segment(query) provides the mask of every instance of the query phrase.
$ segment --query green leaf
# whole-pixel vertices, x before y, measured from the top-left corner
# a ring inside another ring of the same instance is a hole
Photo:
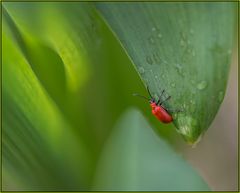
[[[79,191],[88,189],[102,145],[117,118],[126,107],[134,104],[144,109],[148,105],[137,100],[131,95],[134,91],[142,89],[138,75],[114,37],[97,13],[94,6],[90,3],[77,2],[73,3],[40,2],[12,3],[3,3],[4,12],[3,17],[3,189],[12,191],[17,190],[36,190],[74,190]]]
[[[115,34],[131,59],[143,82],[150,90],[153,97],[157,100],[164,88],[167,92],[159,99],[164,100],[169,94],[172,99],[165,102],[164,107],[170,110],[183,110],[179,113],[173,113],[174,123],[178,131],[189,144],[195,143],[207,129],[213,120],[224,98],[227,82],[234,34],[236,21],[236,10],[237,4],[233,2],[224,3],[212,2],[199,3],[163,2],[139,3],[134,2],[130,3],[97,3],[97,8]]]
[[[165,141],[157,136],[142,115],[136,109],[130,109],[120,118],[108,140],[102,153],[102,156],[98,165],[95,182],[93,190],[110,191],[204,191],[209,190],[208,186],[196,172],[179,155],[175,153]]]
[[[89,64],[86,60],[86,50],[94,47],[90,42],[88,47],[82,43],[82,39],[88,40],[90,36],[93,42],[96,38],[96,34],[88,33],[87,39],[83,33],[77,38],[76,34],[81,28],[73,31],[74,24],[71,22],[71,27],[65,28],[67,18],[72,15],[59,4],[52,5],[47,3],[43,4],[28,3],[24,4],[20,3],[5,3],[3,10],[3,132],[3,190],[10,190],[34,191],[39,190],[86,190],[89,183],[93,168],[94,157],[92,147],[88,144],[94,144],[89,136],[92,128],[86,126],[84,121],[85,117],[80,115],[87,113],[84,108],[79,108],[79,87],[85,83],[89,74],[86,69]],[[72,13],[75,17],[80,18],[87,22],[89,19],[89,14],[94,14],[94,7],[87,4],[82,4],[81,8]],[[52,15],[45,20],[45,16],[44,11],[49,11]],[[33,17],[29,17],[29,12],[32,12]],[[45,21],[52,21],[51,25]],[[60,19],[62,16],[65,20]],[[57,29],[59,30],[56,36]]]
[[[87,176],[91,162],[88,148],[74,134],[73,130],[55,104],[48,95],[33,72],[29,64],[25,58],[9,33],[6,33],[6,25],[3,32],[3,126],[3,163],[4,190],[43,190],[70,189],[81,188],[85,185],[87,178],[81,179],[82,174]],[[8,186],[9,182],[14,182],[14,186]],[[66,169],[65,165],[72,165]],[[83,157],[80,162],[77,160]]]

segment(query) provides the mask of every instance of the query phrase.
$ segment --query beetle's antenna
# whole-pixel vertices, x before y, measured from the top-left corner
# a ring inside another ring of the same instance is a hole
[[[153,98],[151,94],[148,86],[147,85],[147,90],[151,98]]]
[[[168,96],[165,100],[161,101],[160,105],[164,104],[163,103],[171,98],[171,96]]]
[[[144,96],[137,93],[134,93],[133,96],[137,96],[145,99],[149,101],[150,101],[150,99]]]

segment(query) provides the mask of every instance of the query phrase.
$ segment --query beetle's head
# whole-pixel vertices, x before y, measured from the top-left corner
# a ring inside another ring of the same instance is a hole
[[[156,103],[156,102],[154,98],[150,98],[149,103],[151,104]]]

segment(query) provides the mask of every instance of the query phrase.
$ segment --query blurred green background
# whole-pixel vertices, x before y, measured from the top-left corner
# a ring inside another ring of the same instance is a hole
[[[226,97],[219,113],[200,144],[195,148],[188,147],[175,132],[173,124],[163,125],[152,116],[148,103],[132,96],[135,92],[147,94],[143,84],[133,66],[116,39],[101,18],[92,3],[21,3],[3,3],[3,28],[2,41],[3,47],[2,54],[3,105],[2,118],[3,126],[2,131],[3,163],[3,190],[77,190],[195,190],[237,190],[237,184],[237,81],[237,55],[233,53],[233,63]],[[136,107],[142,112],[143,116],[136,110],[126,110],[132,107]],[[145,175],[149,176],[148,180],[144,179]],[[122,170],[116,170],[121,165]]]

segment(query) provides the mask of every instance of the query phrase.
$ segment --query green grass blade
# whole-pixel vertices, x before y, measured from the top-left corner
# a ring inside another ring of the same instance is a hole
[[[3,133],[7,132],[3,137],[4,143],[12,143],[3,147],[4,162],[3,167],[3,190],[87,190],[94,172],[95,164],[103,143],[116,120],[123,110],[128,106],[135,103],[140,104],[144,109],[146,104],[136,101],[131,94],[136,88],[141,91],[141,86],[136,72],[116,40],[98,15],[94,6],[90,3],[79,2],[75,3],[37,2],[16,3],[4,3],[4,10],[3,25],[3,60],[3,93],[4,97],[3,104]],[[56,66],[64,69],[64,74],[58,71],[53,71]],[[26,162],[35,163],[29,168]],[[21,160],[13,156],[21,154]],[[24,134],[20,137],[18,136],[20,131]],[[18,146],[17,150],[11,146]],[[29,146],[34,148],[25,149]],[[25,164],[24,168],[20,164]]]
[[[157,136],[147,122],[142,114],[138,111],[134,109],[130,109],[124,113],[114,128],[112,133],[104,148],[97,170],[95,184],[93,190],[116,191],[204,191],[209,190],[208,186],[203,180],[179,155],[175,153],[165,141]]]
[[[98,3],[97,8],[117,37],[131,59],[142,80],[146,86],[148,86],[156,101],[164,88],[167,94],[160,99],[162,100],[169,95],[173,98],[164,103],[165,108],[173,110],[179,109],[184,112],[178,113],[173,113],[174,119],[174,123],[178,131],[189,144],[195,143],[208,128],[215,116],[224,97],[227,83],[236,19],[236,3],[219,3],[215,2],[197,3],[175,3],[158,2],[146,3],[130,3]]]
[[[42,75],[36,73],[43,69],[36,70],[30,63],[32,60],[28,58],[22,46],[16,39],[18,32],[12,33],[14,29],[9,22],[6,14],[3,19],[3,36],[2,40],[3,46],[3,107],[3,144],[3,190],[14,191],[20,191],[69,190],[85,190],[89,182],[89,178],[92,168],[92,157],[91,152],[81,138],[82,137],[76,135],[72,126],[59,108],[58,103],[55,101],[57,96],[52,96],[49,92],[49,88],[44,87],[50,82],[42,82]],[[45,61],[52,65],[57,59],[48,55],[43,55],[45,59],[38,61],[40,66]],[[34,53],[42,55],[45,50],[49,55],[49,49],[36,46],[36,50],[28,51],[29,55]],[[55,87],[64,88],[61,81],[55,81]],[[53,72],[45,70],[45,76],[52,78],[47,72]],[[32,55],[33,59],[37,61],[40,57]],[[61,64],[59,61],[55,64]],[[51,75],[56,77],[54,73]]]
[[[91,52],[98,55],[97,47],[99,42],[98,19],[94,6],[88,3],[80,3],[79,7],[71,3],[30,3],[4,3],[5,13],[4,18],[5,26],[9,26],[9,31],[18,46],[20,47],[23,54],[26,58],[35,74],[48,94],[57,105],[76,132],[78,132],[77,135],[81,135],[83,139],[89,146],[94,144],[88,139],[92,137],[92,131],[87,124],[86,112],[83,108],[84,104],[81,99],[83,98],[82,89],[91,78],[91,62],[95,60],[90,57]],[[82,117],[81,124],[79,124],[79,117]]]

